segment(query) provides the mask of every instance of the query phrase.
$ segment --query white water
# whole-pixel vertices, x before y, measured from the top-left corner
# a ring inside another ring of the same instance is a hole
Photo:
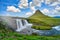
[[[30,24],[26,21],[28,20],[23,20],[24,22],[23,21],[22,23],[22,19],[18,19],[16,20],[17,24],[17,28],[16,31],[19,32],[28,27],[31,27],[33,25],[31,24]],[[24,23],[24,25],[22,24]]]
[[[60,31],[60,25],[58,26],[52,27],[52,28],[57,30]]]
[[[23,26],[21,20],[22,19],[18,19],[16,20],[17,24],[17,28],[16,31],[20,31]]]

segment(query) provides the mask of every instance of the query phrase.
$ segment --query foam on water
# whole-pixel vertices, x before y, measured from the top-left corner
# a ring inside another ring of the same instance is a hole
[[[60,31],[60,25],[58,26],[52,27],[52,28],[57,30]]]

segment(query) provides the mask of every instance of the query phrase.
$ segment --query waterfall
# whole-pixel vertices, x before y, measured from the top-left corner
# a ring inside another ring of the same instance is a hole
[[[33,25],[29,23],[28,22],[27,20],[17,19],[16,18],[17,27],[16,31],[19,32],[24,29],[28,27],[31,27]]]
[[[26,20],[24,20],[25,24],[25,26],[32,27],[32,24],[28,23],[28,21]]]
[[[23,26],[21,20],[22,19],[16,19],[17,24],[17,28],[16,31],[20,31]]]
[[[18,24],[18,19],[16,19],[17,29],[19,28],[19,24],[18,26],[19,22]]]

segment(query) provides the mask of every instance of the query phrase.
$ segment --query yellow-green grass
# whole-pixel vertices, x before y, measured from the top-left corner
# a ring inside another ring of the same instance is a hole
[[[39,30],[49,30],[53,28],[49,26],[48,26],[32,26],[32,28]]]

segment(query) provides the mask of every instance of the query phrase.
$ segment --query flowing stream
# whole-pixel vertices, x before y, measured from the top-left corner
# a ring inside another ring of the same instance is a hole
[[[52,27],[52,29],[50,30],[38,30],[34,32],[37,34],[41,35],[45,36],[43,35],[47,36],[58,35],[60,35],[60,25],[58,26]]]

